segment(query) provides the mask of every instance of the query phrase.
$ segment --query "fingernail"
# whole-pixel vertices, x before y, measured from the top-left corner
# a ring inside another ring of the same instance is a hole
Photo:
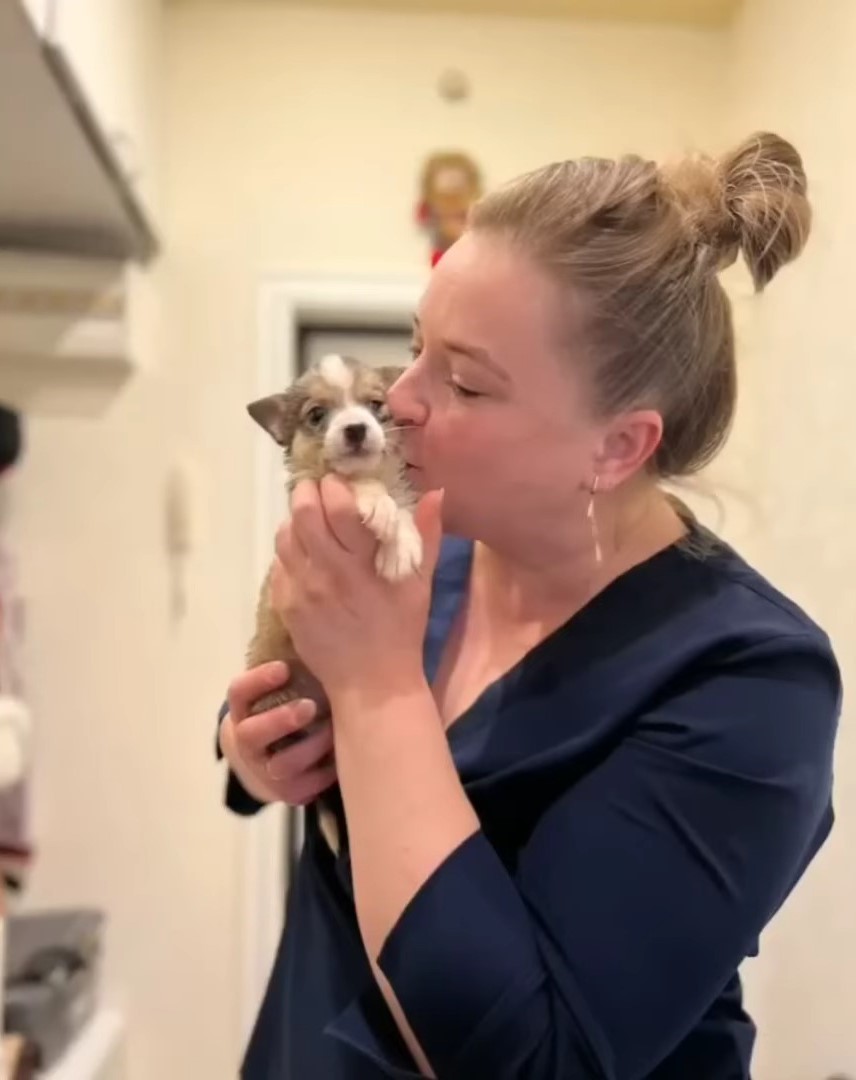
[[[299,709],[301,719],[308,723],[314,718],[317,712],[317,704],[311,699],[301,699]]]
[[[279,780],[283,778],[284,773],[281,774],[274,766],[277,759],[277,755],[268,759],[266,763],[266,770],[270,778],[274,780]]]

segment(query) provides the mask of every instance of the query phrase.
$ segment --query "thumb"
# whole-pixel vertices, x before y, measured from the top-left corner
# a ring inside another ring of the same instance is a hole
[[[423,552],[422,575],[432,576],[437,563],[443,534],[442,521],[442,513],[444,489],[428,491],[419,499],[414,514],[414,521],[423,541]]]

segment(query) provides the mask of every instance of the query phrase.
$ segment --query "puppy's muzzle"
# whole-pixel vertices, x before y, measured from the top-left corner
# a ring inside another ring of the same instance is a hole
[[[362,448],[366,440],[367,432],[367,425],[364,423],[350,423],[345,426],[344,431],[344,437],[346,445],[349,449],[357,450]]]

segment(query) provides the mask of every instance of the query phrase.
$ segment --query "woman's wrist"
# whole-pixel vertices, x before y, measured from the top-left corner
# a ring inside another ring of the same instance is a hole
[[[426,678],[420,657],[418,663],[393,661],[382,671],[362,673],[342,685],[326,689],[335,726],[360,720],[369,716],[371,712],[393,705],[405,707],[409,701],[424,700],[425,695],[431,696],[430,687]]]

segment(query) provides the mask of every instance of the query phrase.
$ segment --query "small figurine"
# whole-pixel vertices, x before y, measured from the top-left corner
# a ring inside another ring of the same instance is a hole
[[[472,159],[462,152],[437,152],[426,160],[421,179],[421,198],[417,211],[417,221],[428,233],[432,244],[431,267],[435,266],[444,253],[460,236],[464,229],[469,208],[482,194],[482,185],[480,171]]]

